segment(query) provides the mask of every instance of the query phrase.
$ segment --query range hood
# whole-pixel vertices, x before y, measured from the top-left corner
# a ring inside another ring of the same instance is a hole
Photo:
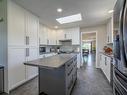
[[[72,42],[72,39],[64,39],[62,40],[58,40],[61,42]]]

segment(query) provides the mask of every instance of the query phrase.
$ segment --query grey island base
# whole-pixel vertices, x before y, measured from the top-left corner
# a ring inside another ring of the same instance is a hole
[[[40,59],[39,59],[32,61],[26,62],[24,63],[25,65],[36,66],[39,68],[39,95],[45,94],[48,95],[70,95],[75,83],[77,79],[77,55],[75,54],[61,54],[59,55],[58,55],[46,58]]]

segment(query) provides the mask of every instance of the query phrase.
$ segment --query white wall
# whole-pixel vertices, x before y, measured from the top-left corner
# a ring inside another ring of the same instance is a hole
[[[7,82],[8,82],[7,77],[7,0],[1,0],[0,3],[0,17],[3,17],[4,20],[1,22],[0,23],[0,63],[2,66],[3,64],[5,68],[4,79],[4,84],[5,82],[4,87],[5,89],[3,90],[7,91],[7,89],[6,89],[8,85]]]
[[[100,26],[91,27],[81,28],[81,32],[93,32],[97,31],[97,35],[96,33],[97,36],[96,41],[97,39],[96,47],[97,45],[96,50],[96,68],[99,68],[100,67],[99,60],[99,54],[102,50],[103,52],[103,48],[106,44],[106,25],[98,25]]]

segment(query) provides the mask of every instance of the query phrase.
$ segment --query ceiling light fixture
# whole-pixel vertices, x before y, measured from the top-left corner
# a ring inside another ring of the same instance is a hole
[[[69,16],[63,17],[56,19],[60,24],[72,23],[73,22],[81,21],[82,19],[81,13],[80,13],[78,14],[77,14]]]
[[[115,11],[113,10],[109,10],[108,13],[113,13]]]
[[[60,7],[59,9],[58,7],[57,12],[62,12],[63,11]]]

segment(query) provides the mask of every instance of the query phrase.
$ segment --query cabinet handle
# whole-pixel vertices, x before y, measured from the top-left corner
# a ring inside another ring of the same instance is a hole
[[[64,35],[65,37],[66,40],[66,34]]]
[[[26,48],[26,57],[29,57],[29,48]]]
[[[29,45],[29,36],[26,36],[26,45]]]
[[[40,37],[39,39],[39,45],[40,43]]]
[[[108,43],[109,41],[109,35],[108,37]]]
[[[107,65],[107,58],[105,56],[105,65]]]
[[[73,70],[73,67],[68,74],[69,77],[72,72]]]
[[[49,44],[49,40],[47,38],[47,46]]]

